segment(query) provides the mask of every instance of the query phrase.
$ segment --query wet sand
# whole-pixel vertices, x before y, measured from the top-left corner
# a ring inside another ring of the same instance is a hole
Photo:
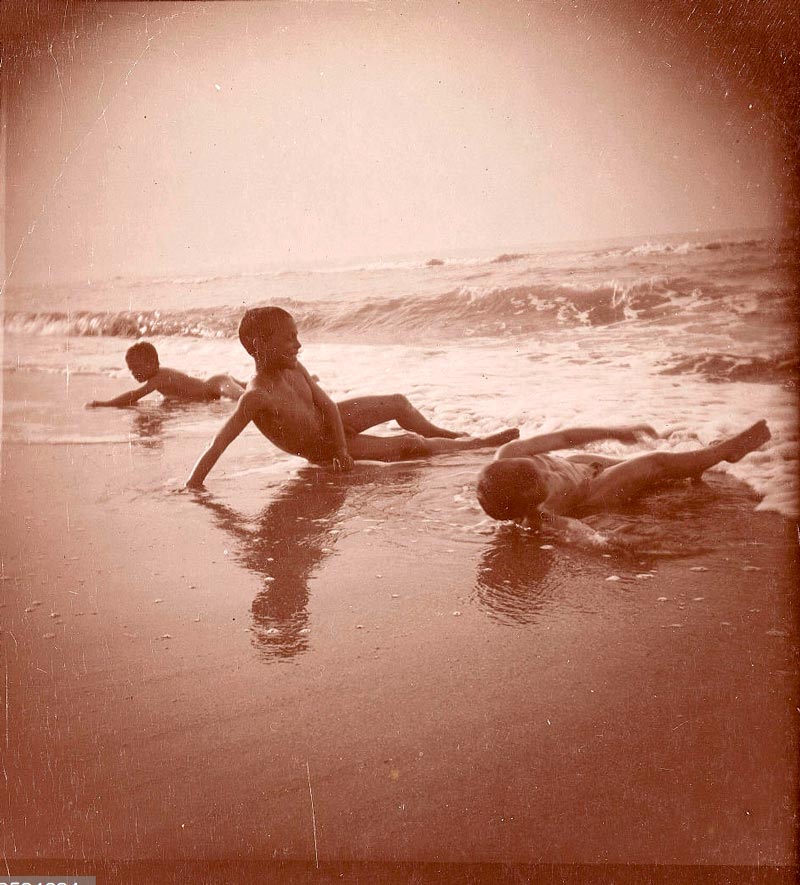
[[[743,882],[759,868],[781,879],[796,860],[797,692],[795,528],[775,514],[753,512],[756,501],[744,488],[716,474],[702,487],[675,489],[639,511],[645,521],[671,520],[686,546],[683,555],[611,558],[558,547],[517,531],[480,529],[470,486],[487,453],[472,453],[394,467],[361,466],[349,477],[309,468],[288,478],[233,468],[250,465],[252,438],[203,496],[173,493],[199,448],[159,429],[128,444],[34,444],[5,441],[2,452],[2,599],[6,777],[11,796],[4,815],[3,846],[11,871],[108,871],[110,881],[132,881],[145,870],[163,880],[254,881],[266,870],[291,878],[349,870],[366,881],[481,874],[475,864],[742,865]],[[6,398],[35,401],[51,381],[20,374],[7,380]],[[77,378],[68,397],[91,399],[88,381]]]

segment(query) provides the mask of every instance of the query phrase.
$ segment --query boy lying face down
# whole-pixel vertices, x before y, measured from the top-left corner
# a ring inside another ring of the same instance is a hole
[[[596,440],[609,439],[631,442],[644,435],[656,436],[648,425],[613,428],[577,428],[510,442],[499,449],[493,462],[483,469],[479,477],[477,489],[478,500],[485,512],[494,519],[515,521],[534,526],[544,522],[564,533],[569,539],[603,546],[609,540],[572,515],[616,506],[665,482],[689,478],[697,480],[705,470],[723,461],[736,462],[768,441],[772,437],[765,421],[761,420],[735,436],[689,452],[652,452],[622,460],[591,454],[579,454],[562,457],[548,454],[552,450],[577,447]]]
[[[237,400],[244,392],[244,385],[227,374],[214,375],[206,380],[195,378],[177,370],[161,366],[156,348],[150,342],[138,342],[127,350],[125,358],[132,375],[143,386],[106,401],[92,401],[86,404],[86,408],[107,407],[127,407],[155,391],[160,392],[165,398],[192,402],[197,401],[206,402],[226,398]]]

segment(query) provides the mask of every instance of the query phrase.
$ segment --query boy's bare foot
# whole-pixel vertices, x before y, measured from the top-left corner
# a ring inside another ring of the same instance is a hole
[[[736,462],[765,443],[771,438],[771,434],[767,426],[766,421],[762,419],[741,433],[720,444],[724,450],[723,459],[731,463]]]
[[[485,437],[477,437],[471,440],[473,448],[492,447],[499,446],[516,439],[520,436],[519,428],[510,428]]]

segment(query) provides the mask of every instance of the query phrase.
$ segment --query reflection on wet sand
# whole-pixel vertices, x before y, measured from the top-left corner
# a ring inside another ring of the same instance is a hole
[[[653,569],[662,561],[707,555],[714,550],[737,545],[730,540],[736,533],[733,527],[751,495],[748,490],[723,479],[716,479],[692,485],[685,483],[664,485],[657,494],[642,497],[616,509],[588,515],[581,520],[613,541],[607,547],[595,549],[566,544],[557,534],[548,534],[545,530],[537,532],[507,523],[499,525],[478,566],[474,593],[479,603],[493,619],[509,625],[531,624],[538,620],[545,604],[564,577],[565,562],[580,570],[582,559],[591,568],[603,557],[616,566],[631,572]],[[697,539],[716,539],[714,544],[700,544]],[[554,548],[567,555],[554,556]]]
[[[162,448],[166,437],[185,431],[186,425],[218,418],[220,423],[226,419],[233,409],[234,404],[226,400],[208,402],[194,402],[171,399],[157,399],[153,401],[143,401],[126,410],[131,415],[129,437],[131,442],[144,448],[158,450]]]
[[[131,440],[147,448],[158,449],[163,448],[163,429],[165,421],[171,416],[153,408],[135,410],[131,424]]]
[[[383,496],[386,486],[407,482],[410,470],[388,470],[359,466],[353,473],[343,474],[311,467],[301,469],[296,477],[284,484],[266,507],[253,520],[209,496],[198,497],[197,501],[210,510],[219,526],[237,540],[236,558],[244,567],[262,576],[262,585],[251,606],[254,642],[262,658],[269,661],[290,659],[305,651],[309,644],[309,581],[328,555],[333,554],[338,535],[334,530],[341,525],[341,507],[356,488],[381,484]]]
[[[189,414],[198,407],[207,404],[189,403],[176,400],[164,399],[159,402],[150,402],[131,408],[132,416],[130,434],[130,440],[146,448],[155,449],[162,449],[165,433],[165,426],[178,420],[183,416]]]
[[[494,620],[511,625],[533,624],[538,618],[545,603],[550,594],[552,581],[548,579],[553,559],[552,550],[542,549],[542,537],[510,523],[499,526],[489,545],[482,555],[478,565],[474,592],[478,602]]]

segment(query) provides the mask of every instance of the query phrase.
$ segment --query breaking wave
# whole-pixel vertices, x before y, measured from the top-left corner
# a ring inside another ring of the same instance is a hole
[[[798,360],[795,354],[786,352],[772,358],[768,358],[718,353],[706,353],[675,357],[673,364],[661,370],[660,375],[699,375],[712,382],[745,382],[778,383],[794,390],[798,373]]]
[[[625,286],[613,280],[594,286],[543,284],[499,288],[463,286],[437,295],[419,295],[376,299],[308,301],[298,299],[270,300],[293,314],[301,328],[321,335],[383,337],[408,331],[450,340],[466,337],[521,335],[556,326],[597,326],[689,316],[710,303],[728,299],[733,309],[737,300],[722,287],[692,288],[692,281],[685,277],[645,278]],[[68,313],[52,311],[6,313],[4,320],[6,331],[19,334],[122,337],[179,336],[206,338],[235,338],[243,308],[226,306],[184,309],[104,312],[82,311]],[[782,293],[770,293],[777,301]]]

